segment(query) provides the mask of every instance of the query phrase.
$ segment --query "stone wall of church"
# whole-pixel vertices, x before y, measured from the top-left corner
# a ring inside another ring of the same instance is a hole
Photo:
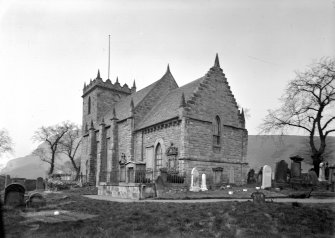
[[[221,124],[231,126],[237,128],[243,128],[239,117],[239,113],[236,101],[231,91],[226,78],[219,68],[211,69],[206,75],[204,79],[191,98],[187,100],[187,105],[189,108],[187,116],[198,119],[202,121],[214,122],[216,116],[220,117]]]
[[[169,124],[166,124],[166,126],[161,126],[163,127],[157,126],[155,130],[154,128],[145,133],[143,133],[143,144],[135,143],[136,147],[135,148],[135,157],[137,158],[141,158],[141,149],[143,152],[143,161],[146,161],[147,156],[146,153],[146,148],[149,147],[153,147],[154,151],[157,144],[157,143],[161,143],[162,145],[161,144],[163,151],[162,158],[165,162],[167,158],[166,153],[166,149],[173,143],[175,147],[177,147],[180,151],[180,124],[178,123],[171,124],[173,123]]]
[[[127,160],[131,160],[131,138],[132,134],[131,127],[131,120],[133,119],[128,119],[116,124],[118,125],[118,147],[119,159],[120,159],[122,154],[125,154]]]
[[[189,143],[188,144],[188,148],[186,148],[187,153],[186,158],[188,157],[194,159],[206,161],[215,161],[238,162],[242,162],[247,149],[245,145],[246,141],[246,130],[238,128],[228,127],[223,126],[221,130],[220,146],[216,146],[213,142],[213,127],[211,123],[205,122],[189,119],[187,125],[187,131]]]

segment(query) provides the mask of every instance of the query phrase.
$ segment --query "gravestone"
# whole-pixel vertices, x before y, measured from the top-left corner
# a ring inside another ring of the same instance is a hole
[[[262,183],[263,171],[263,167],[261,167],[257,175],[257,184],[261,184]]]
[[[253,192],[251,195],[251,199],[252,198],[254,203],[260,204],[265,203],[265,196],[262,192],[256,191],[257,192]]]
[[[285,160],[282,160],[278,162],[276,166],[275,179],[276,182],[281,183],[286,183],[287,181],[288,164],[287,164]]]
[[[38,177],[36,180],[36,190],[44,190],[44,182],[42,177]]]
[[[23,185],[14,183],[9,185],[5,188],[5,191],[4,204],[9,206],[16,207],[23,205],[24,205],[24,199],[25,189]]]
[[[193,168],[191,172],[191,184],[190,191],[192,191],[196,192],[200,191],[199,181],[200,183],[199,173],[197,169],[195,168]]]
[[[37,208],[42,207],[46,205],[46,199],[41,195],[43,194],[37,193],[34,193],[30,194],[26,202],[26,206],[32,208]]]
[[[234,184],[235,183],[234,178],[234,167],[230,167],[229,174],[229,182],[230,184]]]
[[[324,164],[323,162],[319,164],[319,181],[326,181],[325,176],[325,162]]]
[[[301,176],[301,161],[304,159],[298,155],[297,155],[295,156],[290,157],[291,161],[291,178],[300,178]]]
[[[317,175],[315,171],[314,170],[310,170],[308,173],[309,180],[310,184],[314,186],[318,184],[319,183]]]
[[[208,190],[206,184],[206,174],[202,174],[201,190],[202,191],[207,191]]]
[[[255,173],[254,169],[252,169],[248,172],[247,183],[250,184],[256,183]]]
[[[264,166],[263,167],[263,173],[262,180],[262,184],[261,188],[263,189],[271,187],[272,174],[272,170],[270,166],[266,165]]]

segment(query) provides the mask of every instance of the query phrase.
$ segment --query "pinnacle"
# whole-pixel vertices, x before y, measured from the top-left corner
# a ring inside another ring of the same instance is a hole
[[[97,79],[101,79],[100,74],[100,72],[98,68]]]
[[[132,98],[131,97],[131,101],[130,104],[132,110],[134,107],[134,103]]]
[[[217,52],[215,59],[214,67],[216,67],[220,68],[219,57],[218,58],[218,54]]]
[[[92,121],[91,119],[91,125],[90,129],[94,129],[93,119]]]
[[[113,109],[113,118],[116,118],[116,114],[115,107]]]
[[[185,107],[186,104],[185,99],[184,92],[183,92],[181,97],[180,106],[181,107]]]
[[[132,88],[136,88],[135,79],[134,79]]]
[[[116,79],[116,83],[119,83],[118,76]]]

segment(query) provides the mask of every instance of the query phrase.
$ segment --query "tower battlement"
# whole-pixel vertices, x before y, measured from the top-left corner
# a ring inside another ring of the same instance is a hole
[[[125,83],[122,87],[118,80],[118,78],[117,78],[115,83],[113,84],[110,79],[107,79],[105,82],[100,76],[100,72],[98,71],[97,77],[93,80],[91,79],[88,85],[85,83],[84,82],[83,94],[82,98],[83,97],[96,88],[100,87],[108,90],[120,92],[125,94],[129,94],[129,95],[136,91],[135,81],[133,87],[129,88],[129,86]]]

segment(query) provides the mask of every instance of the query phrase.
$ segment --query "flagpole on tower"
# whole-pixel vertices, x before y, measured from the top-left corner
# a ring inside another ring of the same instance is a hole
[[[109,36],[109,40],[108,55],[108,79],[110,79],[110,34]]]

